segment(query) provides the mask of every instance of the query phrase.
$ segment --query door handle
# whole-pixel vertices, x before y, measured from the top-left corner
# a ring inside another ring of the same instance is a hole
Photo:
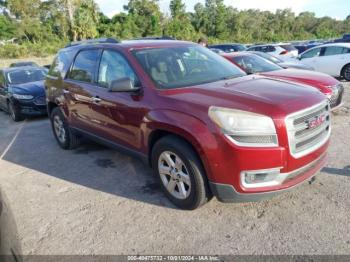
[[[99,97],[92,97],[91,100],[93,103],[98,103],[102,101]]]

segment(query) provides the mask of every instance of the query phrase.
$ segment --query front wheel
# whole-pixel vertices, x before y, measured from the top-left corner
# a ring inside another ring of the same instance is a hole
[[[173,136],[168,136],[159,140],[154,146],[152,154],[152,164],[164,192],[171,202],[180,208],[183,209],[193,210],[205,204],[211,197],[208,187],[205,172],[197,155],[190,145],[180,138]]]
[[[16,108],[12,102],[8,102],[8,111],[13,121],[18,122],[23,120],[24,118],[20,113],[18,109]]]
[[[68,149],[72,149],[76,148],[79,144],[79,137],[75,134],[72,131],[69,127],[69,126],[64,116],[59,107],[57,107],[53,109],[53,110],[50,117],[52,127],[54,135],[60,147],[67,150]]]
[[[350,81],[350,64],[349,64],[345,66],[342,71],[342,76],[346,81]]]

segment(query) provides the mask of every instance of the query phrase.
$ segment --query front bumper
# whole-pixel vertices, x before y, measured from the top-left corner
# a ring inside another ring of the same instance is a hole
[[[36,99],[28,100],[20,100],[16,99],[12,101],[16,109],[21,115],[28,116],[37,116],[46,115],[47,113],[47,109],[46,104],[41,103],[37,100]]]
[[[210,182],[209,183],[211,191],[216,197],[219,201],[224,202],[256,202],[264,200],[269,199],[279,194],[289,190],[311,178],[316,175],[317,172],[323,168],[326,163],[327,159],[327,155],[326,153],[314,161],[302,167],[290,172],[286,173],[282,173],[279,175],[283,176],[283,182],[281,187],[289,186],[286,188],[263,192],[255,193],[243,193],[236,191],[234,187],[229,184],[225,184]]]

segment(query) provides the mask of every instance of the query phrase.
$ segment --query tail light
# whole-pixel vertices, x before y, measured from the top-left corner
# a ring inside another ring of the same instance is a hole
[[[285,50],[281,52],[280,55],[284,55],[288,53],[288,52],[289,51]]]

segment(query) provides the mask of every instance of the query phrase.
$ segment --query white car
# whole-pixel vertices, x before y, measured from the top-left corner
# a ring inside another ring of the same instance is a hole
[[[294,58],[298,56],[298,50],[292,45],[288,43],[281,43],[277,44],[270,44],[258,45],[252,46],[247,49],[247,51],[257,51],[271,54],[272,55],[279,56],[283,57],[282,56],[290,57]]]
[[[333,43],[314,47],[302,53],[298,58],[302,63],[312,67],[317,71],[325,73],[337,77],[343,77],[345,80],[350,81],[350,43]]]

